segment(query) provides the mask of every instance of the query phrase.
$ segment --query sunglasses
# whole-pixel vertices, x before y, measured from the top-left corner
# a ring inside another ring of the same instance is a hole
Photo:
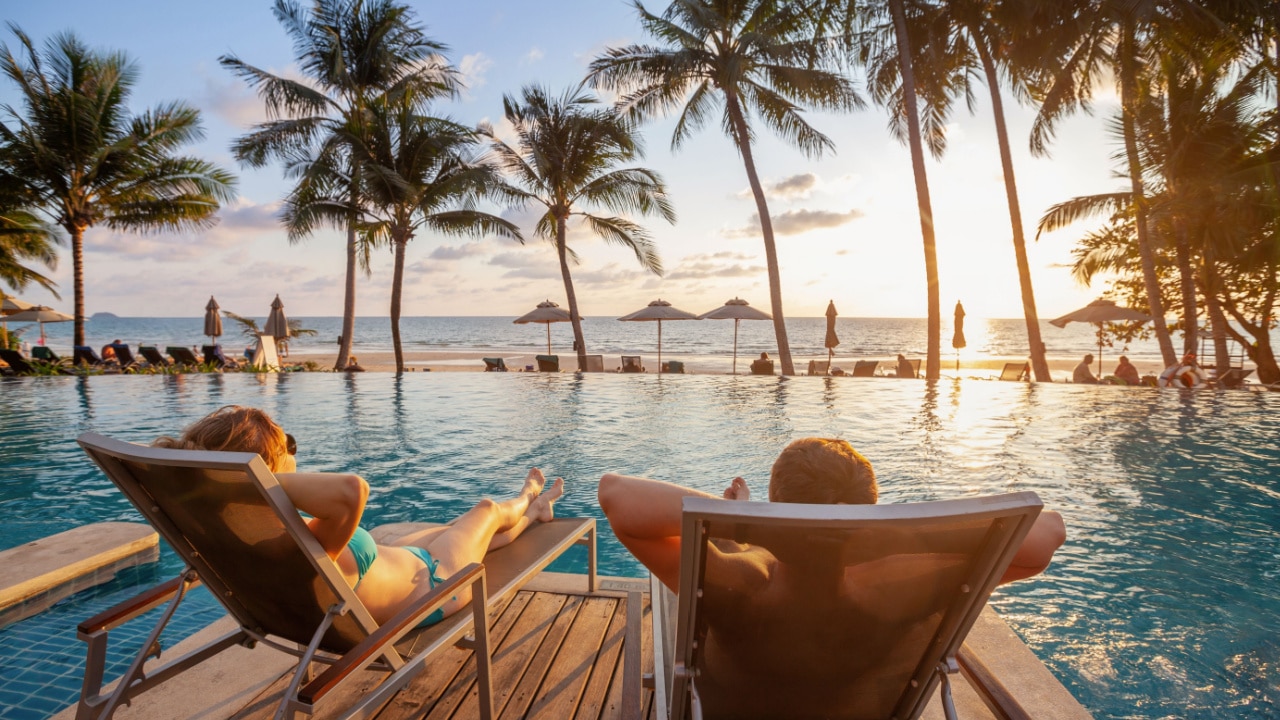
[[[297,452],[297,443],[295,438],[290,434],[286,433],[286,450],[289,455],[296,456]]]

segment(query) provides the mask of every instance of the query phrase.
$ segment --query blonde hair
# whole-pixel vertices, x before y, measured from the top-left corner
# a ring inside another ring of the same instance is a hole
[[[775,502],[825,504],[875,504],[878,498],[878,485],[870,462],[843,439],[805,438],[793,442],[782,451],[772,466],[769,490],[769,500]]]
[[[166,448],[257,453],[273,472],[282,470],[287,452],[287,441],[284,431],[264,411],[249,407],[231,405],[222,407],[186,428],[179,438],[164,436],[152,441],[152,446]]]

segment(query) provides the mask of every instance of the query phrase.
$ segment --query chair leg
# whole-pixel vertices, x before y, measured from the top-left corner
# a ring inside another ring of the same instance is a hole
[[[274,720],[292,720],[300,712],[310,714],[310,708],[299,702],[297,698],[298,691],[304,681],[310,677],[310,666],[321,641],[331,625],[335,617],[346,612],[345,606],[339,604],[330,607],[314,634],[310,643],[302,654],[288,686],[274,716]]]
[[[621,707],[623,720],[639,720],[642,714],[641,685],[643,671],[641,643],[642,639],[641,616],[643,612],[643,603],[642,594],[637,591],[628,591],[626,599],[625,631],[623,645],[623,675]]]
[[[959,672],[959,666],[954,658],[947,658],[938,665],[937,671],[940,681],[939,691],[943,705],[943,710],[946,720],[958,720],[951,691],[950,674]]]
[[[490,642],[486,605],[487,591],[487,582],[485,576],[481,575],[477,579],[472,589],[472,607],[475,638],[474,654],[477,665],[477,684],[479,707],[481,720],[493,720],[492,649]]]

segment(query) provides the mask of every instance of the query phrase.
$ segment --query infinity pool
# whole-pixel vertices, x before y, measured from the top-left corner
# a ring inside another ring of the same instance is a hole
[[[999,611],[1081,702],[1099,718],[1266,718],[1280,715],[1280,606],[1280,395],[1037,385],[970,380],[935,383],[881,379],[446,373],[442,374],[118,376],[0,380],[0,549],[88,522],[139,518],[73,442],[78,433],[91,430],[142,443],[180,428],[223,404],[247,404],[264,408],[298,439],[302,470],[357,470],[374,486],[363,524],[450,519],[481,495],[512,492],[530,465],[566,478],[569,488],[558,513],[601,517],[595,499],[595,480],[609,469],[661,478],[717,492],[737,473],[763,498],[772,459],[789,440],[810,435],[845,437],[873,461],[882,485],[882,502],[907,502],[1032,489],[1067,519],[1069,538],[1046,575],[1005,588],[992,599]],[[0,717],[41,718],[76,699],[83,648],[74,638],[75,623],[179,568],[167,550],[159,565],[132,571],[106,587],[77,596],[42,615],[0,631]],[[641,569],[601,524],[602,573],[640,576]],[[198,595],[175,636],[207,622],[219,613],[209,598]],[[557,569],[580,570],[577,559]]]

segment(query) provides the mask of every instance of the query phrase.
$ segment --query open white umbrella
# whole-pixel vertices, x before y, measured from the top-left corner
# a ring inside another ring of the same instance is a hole
[[[40,327],[40,345],[45,344],[44,323],[64,322],[73,321],[75,318],[45,306],[33,306],[28,309],[6,316],[4,321],[21,322],[38,322]]]
[[[1099,347],[1098,352],[1099,378],[1102,374],[1103,324],[1107,322],[1146,322],[1152,319],[1149,315],[1133,309],[1115,305],[1114,301],[1103,299],[1098,299],[1077,310],[1050,321],[1056,327],[1063,328],[1071,322],[1087,322],[1097,325]]]
[[[32,308],[33,304],[5,295],[0,302],[0,326],[3,330],[3,334],[0,337],[0,347],[8,347],[8,341],[7,316]]]
[[[741,319],[756,320],[772,320],[771,315],[750,306],[746,300],[735,297],[729,300],[722,306],[701,315],[698,319],[734,319],[735,323],[733,359],[733,374],[736,374],[736,357],[738,338],[739,323]]]
[[[513,324],[522,324],[537,323],[546,325],[547,341],[547,354],[551,355],[550,324],[554,323],[571,321],[570,313],[562,308],[556,303],[548,299],[538,304],[534,310],[514,320]]]
[[[620,321],[658,321],[658,372],[661,373],[661,354],[662,320],[695,320],[700,319],[696,315],[673,307],[670,302],[660,299],[651,302],[644,308],[619,318]]]
[[[204,319],[204,330],[203,334],[211,337],[211,344],[216,344],[216,338],[220,336],[223,332],[222,327],[222,319],[219,311],[220,307],[212,295],[206,306],[206,313]]]

